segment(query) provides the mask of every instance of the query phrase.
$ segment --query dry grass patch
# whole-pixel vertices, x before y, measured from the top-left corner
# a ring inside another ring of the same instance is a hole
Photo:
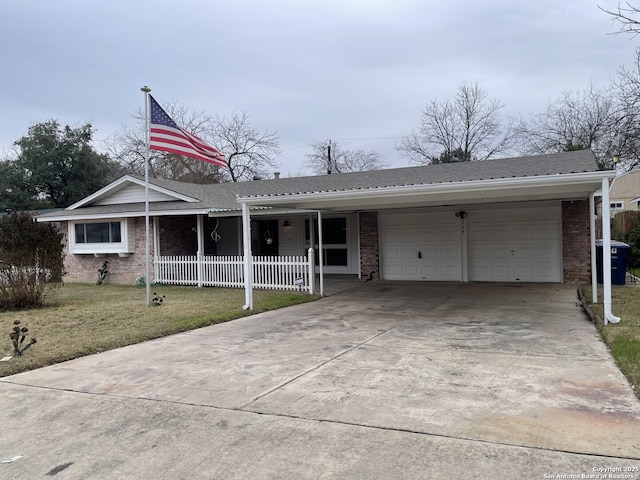
[[[596,326],[603,339],[608,346],[616,362],[640,399],[640,286],[620,286],[612,285],[612,302],[614,315],[621,317],[621,321],[618,325],[609,323],[605,326],[603,322],[603,290],[601,285],[598,290],[600,302],[596,305],[589,304],[588,308],[596,315]],[[592,288],[587,287],[583,289],[586,302],[591,302]]]
[[[214,324],[265,311],[312,300],[316,297],[294,292],[254,291],[254,310],[250,312],[240,309],[244,302],[244,290],[237,289],[181,287],[156,287],[151,291],[166,296],[163,305],[146,307],[146,289],[132,286],[67,284],[54,293],[45,303],[45,307],[18,312],[8,311],[0,312],[0,332],[4,332],[0,338],[0,358],[13,353],[13,348],[9,336],[14,320],[21,320],[21,326],[29,327],[29,335],[37,338],[37,343],[22,356],[0,364],[0,376],[5,376],[75,358],[156,338],[170,334]]]

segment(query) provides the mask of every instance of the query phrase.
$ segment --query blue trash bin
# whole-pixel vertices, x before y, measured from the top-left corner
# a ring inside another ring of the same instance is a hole
[[[630,246],[625,243],[613,240],[611,240],[611,284],[624,285],[626,278],[626,267],[627,261],[630,251]],[[596,250],[597,282],[601,284],[603,283],[603,240],[596,240]]]

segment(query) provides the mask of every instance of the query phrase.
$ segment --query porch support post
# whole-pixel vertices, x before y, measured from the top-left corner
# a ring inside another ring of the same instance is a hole
[[[312,295],[315,293],[315,271],[314,248],[310,247],[307,253],[307,259],[309,266],[308,276],[309,294]]]
[[[318,221],[318,228],[319,246],[318,250],[319,272],[319,292],[320,296],[324,296],[324,288],[323,265],[324,261],[323,238],[322,219],[322,215],[321,211],[317,211]]]
[[[159,222],[160,224],[159,217],[153,217],[153,233],[154,257],[157,257],[161,255],[160,248],[160,227]]]
[[[613,315],[612,311],[611,272],[611,252],[610,211],[609,180],[606,178],[602,178],[602,220],[603,242],[603,277],[604,299],[604,324],[611,323],[620,323],[620,318]]]
[[[203,284],[202,257],[204,250],[203,233],[204,229],[203,224],[203,215],[197,215],[197,286],[202,288]]]
[[[590,242],[591,264],[591,273],[592,295],[592,304],[598,304],[597,277],[597,266],[596,243],[596,223],[595,198],[595,193],[593,193],[589,196],[590,222]]]
[[[246,203],[242,203],[243,236],[244,258],[244,274],[245,296],[245,303],[242,308],[244,310],[253,310],[253,296],[252,273],[251,233],[250,228],[250,214],[248,205]]]

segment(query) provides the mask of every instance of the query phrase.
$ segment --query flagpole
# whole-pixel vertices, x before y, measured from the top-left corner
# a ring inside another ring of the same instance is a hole
[[[151,90],[146,84],[141,89],[145,96],[145,152],[144,156],[145,166],[145,274],[146,296],[146,303],[148,307],[150,304],[150,285],[151,281],[150,276],[150,231],[149,208],[149,169],[150,135],[149,102],[149,94]]]

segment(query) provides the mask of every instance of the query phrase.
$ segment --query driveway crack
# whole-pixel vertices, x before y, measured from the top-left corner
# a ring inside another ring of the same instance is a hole
[[[395,326],[379,331],[374,335],[359,343],[337,354],[323,362],[311,368],[306,370],[299,374],[254,397],[248,401],[238,406],[238,409],[243,409],[255,402],[279,390],[297,380],[319,369],[341,357],[387,333],[395,328]]]

